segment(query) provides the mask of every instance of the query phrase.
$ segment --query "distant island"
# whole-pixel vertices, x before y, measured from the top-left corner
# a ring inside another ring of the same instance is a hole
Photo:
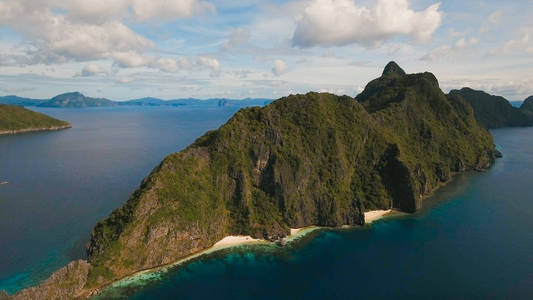
[[[472,170],[483,171],[488,169],[501,154],[495,148],[491,135],[476,119],[471,105],[458,93],[444,94],[432,73],[407,74],[393,61],[384,68],[382,76],[370,82],[356,98],[325,93],[311,93],[281,98],[266,106],[241,109],[225,124],[217,130],[209,131],[184,150],[167,156],[141,184],[126,203],[94,227],[87,248],[87,260],[74,261],[56,272],[41,285],[23,290],[14,295],[14,299],[58,299],[87,298],[113,282],[139,271],[173,263],[194,253],[231,239],[281,241],[299,228],[310,226],[340,227],[346,225],[364,225],[370,212],[395,210],[412,213],[421,208],[424,199],[458,173]]]
[[[229,99],[223,98],[213,98],[204,100],[193,98],[188,98],[167,100],[151,97],[147,97],[123,101],[115,101],[104,98],[96,98],[88,97],[79,92],[71,92],[58,95],[50,99],[38,99],[26,98],[13,95],[5,96],[0,96],[0,104],[5,104],[21,106],[53,107],[60,108],[114,107],[123,106],[142,106],[146,107],[167,106],[172,106],[176,107],[185,106],[202,108],[213,107],[225,107],[230,106],[234,107],[263,106],[272,103],[273,99],[261,98]],[[451,90],[449,94],[457,94],[461,96],[471,105],[474,110],[476,119],[485,127],[491,129],[505,127],[529,126],[533,125],[533,95],[524,101],[515,101],[512,103],[500,96],[491,95],[485,92],[465,87],[459,90]]]
[[[66,129],[72,126],[67,122],[55,119],[46,115],[17,106],[0,104],[0,135],[21,133],[26,132],[41,131]]]
[[[4,96],[0,97],[0,104],[5,104],[21,106],[53,107],[60,108],[75,108],[98,107],[131,106],[184,106],[207,107],[216,107],[235,106],[239,107],[252,106],[262,106],[272,102],[272,99],[260,98],[231,99],[221,98],[215,98],[203,100],[192,98],[165,100],[157,98],[148,97],[123,101],[115,101],[104,98],[96,98],[88,97],[79,92],[70,92],[58,95],[48,100],[27,98],[19,97],[14,95]]]
[[[74,92],[72,93],[67,93],[58,95],[47,101],[37,104],[37,106],[42,107],[60,107],[75,108],[90,107],[113,106],[117,104],[112,101],[104,98],[94,98],[88,97],[78,92]]]
[[[450,91],[450,95],[461,95],[473,108],[478,121],[487,128],[491,129],[505,127],[510,127],[533,126],[533,115],[527,113],[529,108],[531,112],[531,100],[525,100],[520,109],[513,106],[504,97],[491,95],[483,91],[475,90],[468,88],[463,88],[460,90],[454,90]]]

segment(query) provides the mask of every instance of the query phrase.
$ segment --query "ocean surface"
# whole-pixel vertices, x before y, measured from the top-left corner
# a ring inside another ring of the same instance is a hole
[[[0,182],[8,181],[8,185],[0,185],[0,290],[6,290],[10,293],[35,284],[44,279],[71,260],[84,257],[84,249],[93,225],[127,200],[143,179],[164,157],[185,147],[208,130],[217,128],[224,123],[237,111],[239,107],[227,107],[199,108],[183,106],[179,107],[130,107],[73,109],[57,108],[30,108],[70,122],[74,128],[60,131],[31,133],[9,136],[0,136]]]
[[[425,208],[416,214],[391,217],[369,226],[346,230],[318,230],[287,247],[269,246],[242,246],[209,254],[158,275],[155,279],[106,290],[99,298],[153,299],[533,299],[533,128],[492,130],[497,145],[504,155],[489,172],[462,174],[423,203]],[[0,187],[0,289],[16,290],[40,280],[71,259],[83,257],[83,248],[92,225],[126,200],[142,179],[166,154],[181,149],[206,130],[219,127],[237,108],[217,108],[200,111],[181,107],[176,109],[160,108],[128,108],[68,110],[58,109],[40,110],[69,121],[75,126],[71,130],[5,137],[0,137],[0,181],[9,180],[10,184]]]

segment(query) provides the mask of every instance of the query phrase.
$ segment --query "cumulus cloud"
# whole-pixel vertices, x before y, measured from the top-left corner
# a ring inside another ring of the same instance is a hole
[[[277,59],[273,61],[275,62],[274,63],[272,68],[272,72],[275,76],[279,76],[287,72],[288,70],[288,66],[284,61]]]
[[[402,35],[410,37],[418,41],[427,41],[441,24],[443,14],[439,11],[440,3],[434,4],[422,11],[415,11],[409,8],[409,0],[379,0],[376,6],[372,8],[357,5],[353,0],[313,0],[304,10],[297,24],[292,40],[293,46],[305,47],[322,46],[326,47],[339,46],[356,43],[365,45],[369,45]]]
[[[79,75],[77,76],[88,77],[107,73],[105,69],[98,65],[94,64],[91,64],[84,66],[80,73],[76,75]]]
[[[154,18],[161,20],[189,17],[206,10],[213,11],[215,7],[210,3],[197,0],[153,0],[149,1],[131,0],[74,0],[70,1],[50,0],[1,0],[0,5],[0,26],[6,26],[25,37],[32,48],[16,56],[5,57],[1,59],[6,63],[34,64],[41,63],[49,64],[76,61],[87,61],[99,59],[113,59],[117,65],[127,67],[143,66],[148,63],[140,54],[156,46],[153,42],[135,32],[122,22],[123,17],[133,13],[135,18],[142,21]]]
[[[119,52],[121,51],[114,52],[110,55],[114,60],[116,65],[120,67],[124,67],[128,68],[135,67],[141,67],[146,65],[149,61],[148,59],[144,57],[136,51],[130,50],[131,51],[127,51]]]
[[[218,60],[214,58],[208,57],[199,57],[198,61],[198,65],[209,68],[212,71],[212,75],[215,75],[219,73],[220,69],[220,64]]]
[[[476,38],[472,38],[468,39],[464,38],[461,38],[457,40],[453,46],[445,45],[439,47],[434,49],[422,57],[421,56],[421,60],[428,61],[436,61],[448,59],[452,58],[456,58],[457,56],[466,54],[465,50],[478,44],[479,40]]]

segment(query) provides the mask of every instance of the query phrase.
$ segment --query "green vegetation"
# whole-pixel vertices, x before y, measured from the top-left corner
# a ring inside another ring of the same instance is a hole
[[[89,286],[97,286],[138,270],[166,264],[210,246],[225,235],[239,234],[275,240],[289,234],[289,228],[311,225],[332,226],[364,223],[364,211],[394,207],[411,213],[421,206],[422,199],[456,172],[487,169],[497,154],[490,134],[477,123],[471,107],[460,96],[443,94],[435,77],[430,73],[408,75],[394,62],[385,67],[383,76],[371,82],[356,99],[324,93],[309,93],[305,95],[292,95],[275,101],[267,106],[242,109],[217,130],[208,132],[183,151],[168,156],[143,182],[139,188],[125,204],[95,226],[87,250],[89,262],[93,265],[89,273]]]
[[[460,90],[454,90],[450,91],[450,95],[460,95],[472,106],[477,120],[487,128],[492,129],[492,128],[511,127],[529,126],[533,125],[533,118],[524,112],[528,110],[518,109],[514,107],[504,98],[500,96],[494,96],[481,91],[474,90],[469,88],[463,88]]]
[[[520,111],[525,114],[529,116],[533,119],[533,96],[529,96],[531,97],[526,98],[520,107]]]
[[[421,207],[423,196],[428,194],[442,182],[449,180],[451,174],[469,169],[483,169],[491,165],[495,154],[491,135],[476,122],[472,109],[461,97],[453,94],[447,96],[443,94],[434,75],[430,73],[413,74],[407,75],[394,63],[390,63],[397,66],[385,68],[400,71],[385,73],[382,77],[370,82],[362,93],[356,97],[372,115],[384,132],[389,142],[397,146],[397,160],[388,168],[395,168],[390,174],[395,174],[386,178],[390,192],[399,196],[393,206],[412,212]]]
[[[118,104],[110,100],[102,98],[94,98],[88,97],[78,92],[72,92],[58,95],[47,101],[38,104],[38,106],[43,107],[63,107],[74,108],[91,107],[110,106],[114,106]]]
[[[43,114],[31,111],[21,107],[17,106],[6,105],[0,104],[0,133],[16,133],[16,131],[28,131],[52,129],[70,127],[70,124],[64,121],[58,120]]]

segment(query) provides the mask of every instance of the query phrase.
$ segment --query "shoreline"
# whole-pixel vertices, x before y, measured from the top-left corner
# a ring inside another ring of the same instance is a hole
[[[68,124],[70,125],[59,126],[55,126],[46,128],[29,128],[13,130],[2,130],[0,131],[0,135],[13,135],[23,133],[37,132],[44,131],[55,131],[67,129],[72,128],[72,125]]]
[[[94,290],[90,292],[87,298],[98,297],[101,293],[107,289],[126,287],[130,285],[142,285],[143,282],[150,281],[156,279],[160,279],[162,274],[166,273],[172,269],[190,261],[196,258],[222,250],[247,245],[275,245],[279,243],[270,241],[262,239],[256,239],[249,236],[227,236],[214,244],[213,246],[187,256],[169,264],[138,271]],[[282,239],[282,242],[291,243],[301,238],[314,231],[326,227],[312,226],[297,228],[291,228],[290,230],[291,234]]]
[[[298,228],[290,228],[290,234],[277,242],[270,241],[263,239],[257,239],[250,236],[235,236],[231,235],[223,238],[210,247],[190,255],[168,264],[138,271],[94,290],[89,293],[88,298],[93,297],[97,299],[99,295],[107,289],[120,288],[132,285],[143,285],[144,282],[160,279],[163,274],[168,272],[172,269],[199,257],[213,253],[222,250],[241,246],[252,245],[278,245],[285,246],[298,240],[317,230],[324,229],[341,229],[346,227],[342,226],[337,228],[315,226],[310,226]],[[387,210],[378,210],[365,212],[365,224],[372,224],[372,222],[382,219],[394,211],[391,209]],[[355,226],[348,226],[351,228]]]

